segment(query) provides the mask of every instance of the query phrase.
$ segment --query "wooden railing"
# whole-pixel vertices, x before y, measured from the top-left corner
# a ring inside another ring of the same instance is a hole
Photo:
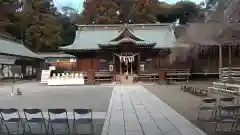
[[[173,81],[188,81],[191,74],[190,73],[190,69],[170,69],[172,70],[168,70],[166,74],[166,80]]]
[[[114,78],[113,76],[115,76],[111,73],[113,72],[105,71],[101,71],[99,72],[95,72],[95,80],[97,83],[108,82],[112,82]]]
[[[221,69],[221,73],[219,77],[222,82],[232,80],[236,81],[240,81],[240,67],[226,67]]]
[[[151,71],[153,72],[144,72],[138,73],[140,74],[136,77],[136,81],[144,81],[151,82],[155,82],[159,80],[159,74],[155,71]]]
[[[208,87],[208,89],[221,92],[226,92],[236,94],[240,94],[240,85],[236,84],[225,83],[219,82],[213,82],[213,86],[212,87]]]
[[[190,74],[197,75],[219,75],[219,69],[217,68],[200,68],[202,69],[198,69],[194,72]]]

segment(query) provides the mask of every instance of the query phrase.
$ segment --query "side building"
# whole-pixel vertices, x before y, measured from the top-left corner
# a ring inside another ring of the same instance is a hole
[[[37,74],[40,73],[40,64],[42,60],[38,55],[25,47],[18,41],[14,39],[4,35],[0,35],[0,79],[2,80],[16,77],[25,79],[36,78]]]

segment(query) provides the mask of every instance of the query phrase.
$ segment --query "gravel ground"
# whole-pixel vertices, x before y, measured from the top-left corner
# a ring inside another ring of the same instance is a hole
[[[240,133],[240,132],[230,133],[224,132],[226,133],[214,132],[214,124],[201,120],[197,120],[198,107],[203,97],[198,97],[186,92],[181,91],[180,89],[180,85],[155,85],[153,86],[144,86],[147,90],[154,94],[159,98],[166,103],[183,116],[202,130],[209,135],[239,135]],[[206,88],[212,83],[202,83],[196,82],[198,83],[191,82],[189,85],[199,88]],[[214,97],[218,98],[224,96],[229,96],[229,94],[221,93],[213,93],[209,92],[209,97]],[[227,126],[229,125],[225,125],[225,127]],[[238,98],[240,97],[235,97]]]
[[[113,87],[95,86],[53,86],[49,87],[38,83],[30,83],[26,84],[16,84],[14,87],[15,91],[18,87],[23,94],[22,96],[9,96],[12,89],[11,85],[0,87],[0,108],[7,108],[11,107],[16,108],[21,110],[24,108],[32,108],[36,107],[40,108],[44,111],[47,111],[48,108],[65,108],[70,111],[74,108],[91,108],[95,112],[105,112],[107,111],[112,92]]]
[[[0,86],[0,108],[17,108],[21,111],[25,108],[41,108],[45,113],[50,108],[64,108],[71,112],[75,108],[91,108],[95,112],[103,112],[103,115],[107,111],[112,93],[113,86],[105,86],[51,86],[51,87],[41,84],[37,82],[31,82],[27,83],[16,84],[12,87],[13,85],[11,84]],[[104,115],[102,118],[94,119],[93,124],[94,122],[95,135],[101,135],[102,128],[104,123]],[[10,96],[10,91],[11,93],[13,87],[15,91],[18,87],[23,95],[21,96]],[[88,129],[87,127],[83,128],[79,128],[82,132],[87,133]],[[16,125],[9,125],[12,130],[16,129]],[[58,125],[57,128],[64,130],[62,126]],[[71,128],[73,120],[69,120],[70,126]],[[40,127],[38,124],[38,127],[34,126],[37,131]],[[5,133],[0,133],[1,135]],[[4,128],[4,132],[6,131]]]

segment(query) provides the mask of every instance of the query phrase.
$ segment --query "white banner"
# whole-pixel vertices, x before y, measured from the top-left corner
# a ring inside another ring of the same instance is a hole
[[[48,83],[48,78],[49,80],[50,76],[51,71],[49,70],[42,70],[41,79],[41,83]]]
[[[141,64],[140,67],[140,71],[142,71],[143,73],[144,69],[144,64]]]
[[[51,71],[52,70],[56,70],[56,67],[54,66],[49,66],[49,70]]]
[[[70,61],[72,63],[76,62],[78,60],[71,58]]]
[[[113,65],[109,65],[109,71],[113,71]]]

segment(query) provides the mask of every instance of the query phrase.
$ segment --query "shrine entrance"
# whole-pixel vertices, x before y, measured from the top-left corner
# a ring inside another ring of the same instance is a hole
[[[138,72],[138,64],[139,66],[138,59],[138,55],[140,54],[136,53],[135,54],[133,53],[126,53],[122,54],[124,53],[116,54],[115,53],[113,54],[117,57],[116,58],[114,66],[115,65],[114,69],[115,67],[115,72],[121,74],[129,74],[127,75],[137,74]]]

